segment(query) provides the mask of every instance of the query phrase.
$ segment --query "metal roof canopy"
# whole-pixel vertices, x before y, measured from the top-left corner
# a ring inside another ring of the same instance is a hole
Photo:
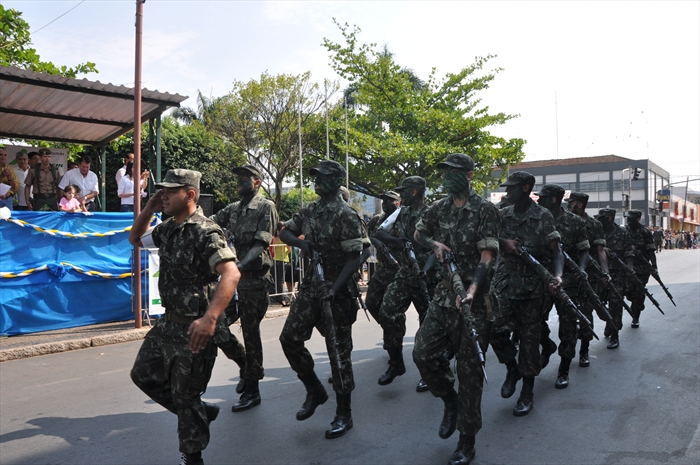
[[[100,147],[134,128],[134,89],[85,79],[76,79],[24,70],[12,67],[0,67],[0,137],[16,139],[30,139],[85,144]],[[177,107],[189,97],[142,89],[142,100],[141,123],[156,117],[171,107]]]

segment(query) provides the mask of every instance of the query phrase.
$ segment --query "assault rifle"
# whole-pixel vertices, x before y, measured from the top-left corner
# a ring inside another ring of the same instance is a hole
[[[388,247],[384,243],[379,240],[374,238],[370,238],[371,243],[375,247],[377,251],[389,264],[391,268],[399,269],[399,264],[395,257],[391,253]]]
[[[335,329],[330,301],[327,299],[322,299],[322,304],[323,312],[322,312],[326,335],[325,336],[331,340],[329,358],[331,363],[335,363],[339,373],[342,369],[342,365],[339,352],[336,332]],[[318,289],[322,295],[327,295],[329,291],[329,286],[325,278],[322,259],[319,253],[312,248],[311,267],[314,271],[315,278]],[[341,384],[341,389],[344,389],[342,376],[338,376]]]
[[[636,249],[635,253],[641,260],[644,264],[644,271],[650,273],[658,283],[669,298],[675,307],[676,305],[670,292],[663,282],[662,282],[657,269],[654,268],[649,262],[647,258],[640,250]]]
[[[581,270],[574,260],[564,251],[563,247],[560,242],[559,245],[566,264],[569,268],[572,274],[581,287],[588,298],[593,302],[594,306],[598,312],[604,314],[607,322],[609,322],[617,331],[621,330],[617,326],[608,310],[593,289],[588,281],[588,277],[585,271]]]
[[[426,273],[420,269],[415,253],[413,249],[413,245],[411,241],[405,241],[404,247],[404,251],[412,267],[413,274],[417,276],[421,292],[426,303],[429,303],[431,299],[428,290],[426,279]]]
[[[598,341],[599,338],[593,329],[593,325],[590,321],[573,302],[569,296],[560,288],[553,294],[555,299],[565,307],[576,314],[579,320],[584,323]],[[525,247],[517,246],[516,248],[519,256],[530,265],[544,282],[546,287],[550,282],[554,281],[553,275],[536,259],[531,255]]]
[[[448,251],[443,251],[443,262],[447,267],[449,274],[449,281],[453,292],[459,296],[461,302],[466,298],[467,293],[462,280],[457,271],[453,253]],[[464,318],[469,333],[476,353],[483,372],[484,380],[488,383],[485,367],[485,359],[484,354],[478,340],[478,335],[472,321],[473,317],[471,313],[470,308],[467,304],[462,303],[460,308]]]
[[[636,275],[633,269],[627,266],[627,264],[623,261],[620,258],[614,251],[608,250],[607,253],[612,258],[614,262],[618,264],[625,273],[626,275],[630,276],[637,285],[642,289],[643,289],[645,294],[656,308],[663,314],[665,315],[658,302],[639,279]]]
[[[606,288],[613,293],[616,299],[621,302],[626,311],[632,316],[635,316],[632,314],[631,307],[625,301],[623,297],[619,291],[614,285],[611,281],[607,283]],[[599,263],[589,255],[590,258],[589,265],[593,267],[599,274],[603,275],[604,273]]]

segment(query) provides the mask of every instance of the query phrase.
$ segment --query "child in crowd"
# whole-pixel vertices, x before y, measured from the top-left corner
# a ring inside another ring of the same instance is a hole
[[[69,212],[88,212],[83,202],[77,200],[76,196],[79,191],[78,187],[74,185],[68,185],[64,190],[64,197],[60,200],[59,207],[60,211]]]

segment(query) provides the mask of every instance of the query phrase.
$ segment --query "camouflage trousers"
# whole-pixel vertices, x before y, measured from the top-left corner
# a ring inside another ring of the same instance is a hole
[[[622,329],[623,325],[622,323],[623,307],[622,301],[618,298],[610,291],[608,289],[605,293],[605,297],[608,303],[608,309],[614,321],[618,328]],[[614,285],[622,296],[626,295],[628,287],[627,278],[622,270],[612,269],[610,271],[610,275],[612,279],[612,285]]]
[[[545,302],[545,296],[541,294],[532,299],[511,299],[499,298],[499,313],[496,317],[491,334],[490,343],[500,363],[505,363],[518,357],[518,362],[520,374],[527,377],[536,377],[541,370],[540,361],[540,352],[539,348],[542,331],[542,321]],[[520,340],[518,349],[510,336],[512,332],[518,330]]]
[[[369,312],[377,323],[381,324],[381,307],[384,296],[388,287],[393,280],[396,274],[396,270],[385,267],[377,269],[372,275],[368,285],[368,287],[365,299],[366,305]]]
[[[326,333],[321,299],[313,294],[311,289],[302,285],[296,299],[292,302],[289,313],[279,339],[284,353],[292,369],[299,375],[304,375],[314,370],[314,361],[304,343],[311,338],[315,326],[324,337],[330,360],[334,391],[340,394],[346,394],[351,393],[355,386],[352,366],[351,353],[353,348],[352,333],[352,327],[357,315],[357,306],[353,301],[349,294],[337,296],[332,303],[333,324],[335,331],[341,367],[340,371],[333,356],[334,350],[332,340]]]
[[[229,359],[236,361],[239,365],[244,360],[244,366],[241,372],[241,378],[260,381],[264,376],[262,342],[260,332],[260,324],[268,310],[270,277],[267,275],[262,277],[242,277],[238,286],[238,314],[240,318],[245,348],[240,344],[235,335],[228,331],[223,341],[216,340],[217,345]],[[235,314],[234,301],[232,300],[226,310],[227,325],[236,321]]]
[[[630,306],[633,314],[639,316],[645,307],[644,303],[646,298],[644,291],[630,276],[629,288],[635,290],[627,294],[627,296],[631,303]],[[636,277],[641,281],[645,288],[651,275],[647,273],[642,274],[636,272]]]
[[[383,346],[385,350],[396,348],[402,348],[404,337],[406,333],[406,313],[412,301],[418,314],[420,323],[424,319],[430,303],[423,294],[417,277],[399,272],[387,288],[382,301],[379,320],[383,330]],[[432,289],[428,288],[429,294]]]
[[[573,359],[575,357],[578,334],[578,316],[571,310],[564,308],[560,309],[561,305],[556,305],[558,317],[558,337],[560,341],[558,348],[558,353],[561,358]],[[545,300],[545,310],[542,321],[542,333],[541,342],[546,342],[551,332],[547,322],[552,308],[555,304],[551,297],[547,296]],[[579,296],[579,291],[578,287],[569,287],[564,289],[565,293],[569,296],[576,306],[585,314]],[[582,328],[586,325],[582,323],[580,326]],[[590,319],[591,315],[585,315]]]
[[[591,299],[582,294],[579,307],[584,315],[588,318],[592,325],[592,329],[594,329],[594,319],[593,317],[594,311],[602,321],[606,321],[607,316],[596,309]],[[593,271],[590,266],[587,270],[590,285],[594,291],[599,297],[604,306],[603,293],[605,287],[601,280],[602,280],[602,276],[600,273]],[[579,329],[578,338],[582,341],[591,341],[593,338],[593,333],[584,325],[580,325]]]
[[[206,448],[210,439],[209,426],[201,396],[205,391],[210,378],[216,355],[216,346],[211,342],[202,353],[194,354],[189,349],[188,325],[169,322],[162,317],[147,334],[137,356],[131,372],[131,377],[134,383],[153,400],[178,417],[179,451],[185,453],[195,453]]]
[[[477,353],[468,329],[468,323],[460,311],[455,307],[443,307],[432,301],[423,322],[416,335],[413,357],[422,377],[435,397],[444,397],[454,388],[455,378],[450,366],[450,362],[443,356],[446,350],[451,349],[456,355],[456,369],[459,382],[458,395],[458,413],[457,428],[462,434],[476,435],[482,426],[481,402],[483,389],[483,376]],[[480,346],[485,355],[488,347],[491,322],[487,315],[484,295],[476,297],[471,310],[475,320],[474,326],[477,332]]]

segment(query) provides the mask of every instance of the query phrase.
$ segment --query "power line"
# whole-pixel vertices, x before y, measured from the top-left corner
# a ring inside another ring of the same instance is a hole
[[[81,0],[78,4],[68,10],[56,18],[40,28],[32,32],[32,34],[35,34],[42,30],[53,23],[73,10],[79,6],[87,0]]]

